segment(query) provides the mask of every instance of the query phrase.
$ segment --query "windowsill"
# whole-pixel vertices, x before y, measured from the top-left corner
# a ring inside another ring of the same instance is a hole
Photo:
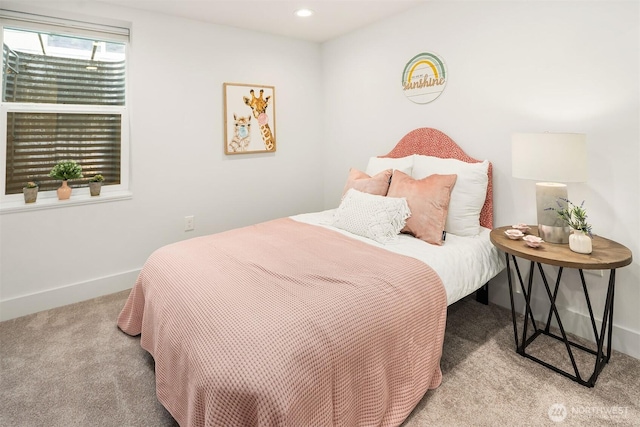
[[[103,191],[100,196],[91,196],[86,188],[86,194],[79,189],[74,189],[74,193],[77,192],[81,194],[72,194],[71,198],[67,200],[58,200],[57,197],[39,197],[35,203],[26,203],[22,200],[3,201],[0,205],[0,214],[5,214],[40,210],[61,208],[101,203],[129,200],[133,198],[132,192],[127,190],[112,191],[108,192]]]

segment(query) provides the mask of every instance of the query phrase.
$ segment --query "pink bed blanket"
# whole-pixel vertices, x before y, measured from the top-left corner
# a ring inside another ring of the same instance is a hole
[[[446,294],[438,275],[423,262],[378,248],[324,228],[286,218],[168,245],[154,252],[146,262],[116,323],[127,335],[141,335],[141,346],[155,358],[157,397],[181,426],[343,426],[400,425],[428,390],[441,383],[440,361],[446,320]]]

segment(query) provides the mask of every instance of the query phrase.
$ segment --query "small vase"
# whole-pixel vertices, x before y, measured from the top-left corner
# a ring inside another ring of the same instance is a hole
[[[62,183],[61,188],[60,186],[57,190],[57,195],[59,200],[66,200],[70,198],[72,192],[72,188],[68,186],[67,180],[63,180]]]
[[[25,203],[35,203],[37,198],[38,192],[38,187],[34,187],[30,188],[24,187],[23,190]]]
[[[99,196],[101,191],[102,182],[96,182],[90,181],[89,183],[90,195],[93,196]]]
[[[586,233],[582,231],[578,230],[573,230],[571,235],[569,237],[569,246],[572,251],[583,254],[590,254],[592,251],[592,240],[590,236]]]

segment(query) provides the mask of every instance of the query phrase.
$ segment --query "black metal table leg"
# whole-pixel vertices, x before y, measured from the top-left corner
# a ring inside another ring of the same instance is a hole
[[[608,342],[607,347],[607,356],[606,360],[609,361],[611,355],[612,343],[612,335],[613,313],[614,304],[615,282],[615,276],[616,270],[612,269],[610,272],[609,286],[611,287],[611,298],[609,316]]]
[[[575,375],[578,381],[582,381],[579,373],[578,369],[569,341],[567,337],[556,306],[555,302],[555,298],[552,294],[545,275],[541,264],[538,263],[539,270],[548,296],[551,304],[551,308],[558,324],[562,336],[562,340],[564,343],[570,358],[572,365],[574,369]],[[545,335],[550,335],[549,330],[549,325],[547,324],[545,328]],[[556,288],[559,284],[558,281]],[[561,271],[558,272],[561,274]]]
[[[596,361],[593,373],[587,384],[592,387],[604,366],[609,361],[611,352],[612,318],[613,320],[613,300],[615,284],[615,269],[612,269],[610,273],[609,283],[607,291],[607,295],[604,309],[603,320],[601,327],[600,335],[597,341],[597,346]],[[607,340],[607,354],[605,357],[603,349],[605,335],[608,335]]]
[[[552,297],[553,302],[555,302],[557,297],[558,289],[559,291],[559,286],[563,271],[563,267],[560,267],[558,273],[553,294],[553,299]],[[550,309],[549,311],[545,329],[545,332],[549,333],[550,329],[551,319],[552,321],[552,310]],[[540,268],[542,268],[539,263]]]
[[[510,267],[509,254],[505,254],[506,258],[506,265],[510,298],[512,317],[515,341],[516,352],[518,348],[518,339],[517,324],[515,310],[513,291],[512,284],[511,271]]]
[[[530,306],[530,301],[532,285],[532,274],[534,266],[532,261],[530,265],[529,277],[527,289],[525,289],[524,282],[515,256],[512,256],[513,262],[517,275],[521,290],[525,299],[525,321],[523,327],[523,333],[522,344],[518,346],[517,333],[516,334],[516,351],[521,354],[524,354],[524,350],[526,347],[528,341],[533,339],[536,335],[535,334],[531,337],[527,339],[527,334],[528,322],[530,321],[535,332],[538,328]]]
[[[580,270],[581,281],[587,304],[597,346],[596,351],[569,340],[556,305],[563,269],[560,267],[552,290],[541,263],[531,262],[528,280],[525,286],[516,257],[506,254],[508,281],[516,350],[519,354],[532,360],[585,386],[593,387],[601,371],[610,358],[613,314],[613,304],[615,285],[615,269],[611,270],[601,329],[598,331],[588,291],[582,270]],[[542,360],[535,356],[526,353],[526,349],[541,333],[564,343],[573,368],[574,373],[567,372]],[[543,328],[539,328],[535,321],[531,304],[533,281],[536,264],[550,303],[549,313]],[[521,341],[519,338],[513,291],[512,267],[514,268],[525,300],[525,309],[522,336]],[[572,347],[594,355],[596,359],[594,369],[588,380],[584,380],[580,374],[573,352]],[[550,323],[554,317],[557,323],[560,335],[550,332]],[[534,334],[527,338],[529,321],[531,323]],[[605,337],[607,341],[607,350],[605,355],[604,349]]]

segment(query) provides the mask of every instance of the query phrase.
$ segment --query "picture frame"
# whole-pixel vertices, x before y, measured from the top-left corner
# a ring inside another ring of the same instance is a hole
[[[275,94],[275,87],[266,85],[237,83],[223,83],[224,102],[224,144],[225,154],[231,155],[236,154],[271,153],[276,151]]]

